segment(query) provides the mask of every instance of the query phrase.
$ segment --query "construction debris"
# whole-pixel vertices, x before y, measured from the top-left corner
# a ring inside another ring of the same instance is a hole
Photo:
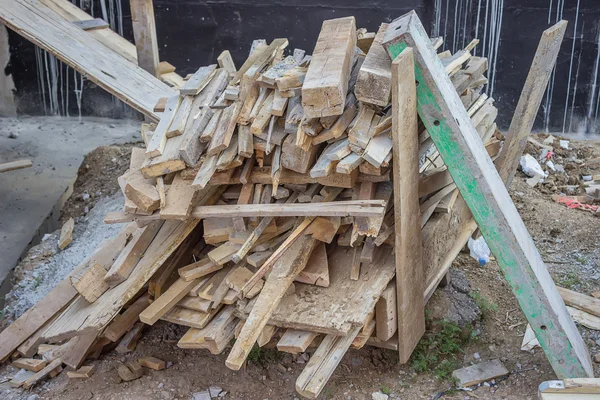
[[[484,362],[466,367],[453,371],[452,377],[456,379],[459,387],[467,387],[472,386],[497,378],[507,375],[509,372],[499,360],[492,360],[490,361]]]
[[[495,159],[501,149],[494,100],[483,93],[488,59],[471,55],[472,45],[454,54],[434,52],[442,41],[426,38],[400,53],[399,26],[382,24],[376,34],[357,30],[354,16],[325,21],[311,57],[299,48],[286,58],[287,39],[275,39],[269,44],[257,41],[246,61],[237,70],[228,52],[220,54],[217,65],[203,66],[186,79],[170,78],[170,88],[110,50],[82,40],[97,30],[74,33],[71,24],[41,26],[60,35],[79,37],[90,55],[73,66],[96,77],[92,53],[108,52],[117,59],[104,74],[128,70],[118,81],[97,77],[99,83],[156,121],[142,124],[141,137],[147,148],[133,148],[129,170],[117,179],[125,198],[122,212],[107,214],[105,223],[124,224],[120,235],[101,244],[65,281],[0,335],[0,359],[27,355],[20,345],[33,340],[37,348],[49,343],[57,346],[43,353],[46,365],[22,384],[28,388],[64,364],[77,370],[87,357],[113,348],[122,354],[133,351],[146,326],[161,320],[190,328],[178,342],[180,348],[205,349],[219,355],[236,338],[225,364],[236,371],[243,366],[253,346],[274,342],[279,350],[299,355],[315,342],[316,350],[296,382],[296,390],[305,397],[317,398],[347,350],[369,344],[398,350],[401,362],[406,363],[425,329],[424,304],[476,227],[467,204],[473,201],[450,173],[462,159],[445,165],[448,148],[440,148],[439,120],[433,120],[416,100],[425,86],[414,83],[426,71],[445,84],[457,102],[446,104],[448,93],[438,97],[449,114],[456,115],[474,132],[470,158]],[[463,385],[473,384],[508,373],[497,361],[454,372]],[[158,371],[166,367],[163,360],[147,357],[120,365],[117,371],[123,382],[141,378],[144,366]],[[26,14],[30,3],[19,2],[14,11],[0,6],[0,15],[7,25],[25,32],[37,30],[10,16],[16,11]],[[73,220],[63,226],[61,248],[69,244]],[[67,62],[74,49],[59,45],[56,50]],[[49,47],[48,39],[29,33],[38,45]],[[69,376],[88,376],[92,371],[84,367]],[[506,159],[512,164],[520,157],[522,149]],[[423,53],[437,63],[424,64]],[[151,85],[138,84],[145,78]]]

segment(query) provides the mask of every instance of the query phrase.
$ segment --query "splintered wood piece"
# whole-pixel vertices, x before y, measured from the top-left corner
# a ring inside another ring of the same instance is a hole
[[[167,136],[167,132],[171,124],[182,99],[179,95],[177,95],[168,97],[164,110],[157,125],[147,146],[146,153],[151,158],[157,157],[163,154],[168,137]]]
[[[235,74],[237,70],[234,63],[233,59],[229,50],[225,50],[218,56],[217,60],[219,67],[224,69],[231,75]]]
[[[307,331],[303,331],[294,329],[286,329],[285,333],[281,337],[277,344],[278,351],[286,352],[293,354],[297,354],[305,352],[317,335],[317,333]]]
[[[144,323],[138,322],[134,326],[131,330],[124,335],[119,344],[116,348],[117,353],[122,354],[126,354],[135,350],[137,344],[143,333],[145,327]]]
[[[184,133],[186,125],[191,113],[193,104],[194,98],[190,96],[184,96],[179,106],[171,124],[166,134],[167,138],[171,138],[182,135]]]
[[[149,304],[149,295],[146,293],[139,298],[132,304],[121,314],[117,315],[104,331],[103,336],[112,341],[115,342],[121,338],[126,332],[130,330],[139,319],[139,315]]]
[[[270,325],[266,325],[262,330],[260,334],[257,339],[257,343],[259,347],[262,347],[269,343],[277,331],[279,329],[275,326]]]
[[[184,281],[189,282],[208,275],[223,268],[223,264],[216,264],[210,260],[210,258],[206,257],[201,260],[183,267],[178,270],[179,275]]]
[[[37,359],[25,358],[21,358],[13,361],[12,365],[16,368],[21,368],[33,372],[38,372],[44,368],[47,364],[47,362],[43,360]]]
[[[79,370],[73,371],[67,371],[67,376],[71,379],[85,379],[90,378],[93,374],[95,370],[95,366],[83,366],[78,369]]]
[[[220,246],[210,251],[208,254],[209,259],[216,265],[222,265],[230,261],[235,253],[242,247],[238,244],[229,242],[226,242]]]
[[[554,371],[559,378],[593,376],[592,363],[586,347],[562,300],[542,259],[502,180],[491,161],[479,136],[472,124],[455,88],[443,68],[415,12],[411,12],[392,22],[386,34],[384,44],[391,58],[395,58],[408,46],[413,46],[415,53],[415,75],[419,82],[417,89],[419,115],[445,163],[497,261],[499,266],[516,296]],[[405,293],[399,291],[398,298]],[[404,211],[402,221],[406,220]],[[406,92],[404,84],[402,92]]]
[[[367,105],[361,104],[359,112],[354,122],[352,127],[349,128],[348,133],[348,138],[351,144],[358,146],[364,150],[367,146],[370,138],[369,134],[372,120],[375,115],[375,110]]]
[[[62,226],[58,243],[58,247],[63,250],[72,242],[73,238],[74,221],[73,218],[69,218]]]
[[[343,357],[362,328],[363,327],[354,327],[347,335],[341,337],[327,334],[296,381],[296,391],[306,398],[314,399],[319,395]]]
[[[317,118],[342,114],[344,107],[356,44],[356,26],[354,17],[347,17],[324,21],[322,26],[302,88],[302,103],[305,115],[311,118]]]
[[[366,324],[353,341],[351,346],[355,349],[360,349],[364,346],[375,331],[376,323],[373,319]]]
[[[557,286],[558,291],[566,305],[573,307],[599,317],[600,317],[600,300],[593,297],[589,296],[564,288]]]
[[[126,280],[130,275],[132,271],[146,251],[162,226],[162,221],[155,221],[136,231],[129,242],[121,252],[113,264],[109,271],[105,274],[104,279],[111,287],[116,285]]]
[[[90,349],[96,342],[98,336],[98,332],[91,332],[74,337],[69,341],[70,345],[65,352],[60,357],[65,364],[73,369],[77,369],[81,366],[88,354]]]
[[[344,133],[356,116],[358,112],[358,108],[356,105],[355,100],[352,96],[350,104],[346,108],[343,113],[335,122],[330,128],[322,132],[317,136],[312,139],[312,144],[314,145],[335,139],[340,138]]]
[[[33,163],[29,160],[19,160],[15,161],[6,163],[1,163],[0,166],[0,173],[20,169],[32,167]]]
[[[125,175],[131,178],[129,179],[126,178],[124,192],[126,197],[134,203],[137,207],[146,212],[150,213],[156,210],[160,207],[160,197],[158,191],[153,183],[150,182],[141,176],[134,175],[130,173]]]
[[[121,379],[126,382],[132,381],[140,378],[144,375],[144,371],[141,365],[136,361],[131,361],[124,364],[120,365],[117,369],[118,374]]]
[[[246,322],[226,361],[226,365],[231,369],[239,370],[244,362],[262,330],[267,324],[269,317],[277,307],[288,288],[299,273],[303,270],[316,243],[310,236],[304,236],[289,247],[286,257],[280,258],[275,264],[256,301],[255,305]]]
[[[315,161],[317,153],[323,147],[319,146],[311,146],[307,151],[296,145],[296,141],[294,135],[288,135],[285,139],[282,146],[281,165],[286,168],[302,174],[304,174],[311,168]]]
[[[213,108],[205,107],[201,108],[198,112],[194,106],[188,120],[185,129],[184,136],[179,147],[179,156],[189,168],[195,166],[204,150],[205,150],[206,144],[200,140],[202,134],[214,114]],[[196,101],[195,99],[194,104],[195,106]]]
[[[452,375],[458,382],[459,387],[468,387],[497,378],[507,375],[509,372],[499,360],[492,360],[466,367],[453,371]]]
[[[351,153],[345,157],[341,160],[339,162],[336,166],[336,172],[343,174],[349,174],[358,167],[365,160],[361,156],[355,153]]]
[[[369,49],[366,57],[359,71],[354,91],[358,100],[362,102],[384,107],[388,104],[392,87],[391,66],[391,60],[382,44],[388,25],[387,23],[382,23]]]
[[[425,331],[425,319],[423,293],[425,285],[422,266],[420,216],[418,189],[419,179],[417,101],[414,70],[414,58],[412,49],[407,49],[392,61],[392,130],[394,161],[393,165],[394,187],[395,241],[398,330],[400,363],[406,363],[415,347]]]
[[[381,296],[376,305],[375,313],[377,338],[382,341],[386,341],[392,338],[397,331],[398,326],[397,315],[397,309],[396,290],[395,283],[391,283],[384,291]]]
[[[162,370],[166,368],[166,362],[155,357],[150,356],[146,357],[140,358],[139,357],[138,362],[141,366],[154,370],[158,371]]]
[[[206,156],[191,186],[203,189],[207,185],[210,179],[216,171],[216,166],[218,158],[218,154],[215,155]]]
[[[201,67],[188,79],[184,85],[180,90],[180,96],[194,96],[204,89],[214,75],[217,67],[216,63],[212,65]]]
[[[189,292],[198,282],[198,280],[193,280],[188,282],[180,278],[167,289],[168,290],[159,297],[139,315],[140,321],[144,322],[145,324],[152,325],[173,308],[182,298],[186,296]]]
[[[244,285],[252,278],[253,274],[250,270],[245,267],[238,267],[233,271],[225,278],[225,282],[229,288],[235,290],[236,292],[240,292]],[[248,293],[246,296],[248,298],[252,298],[258,294],[263,288],[264,281],[261,279]]]
[[[211,311],[210,310],[211,301],[206,300],[201,298],[188,295],[181,300],[177,304],[178,307],[184,308],[195,311],[207,312]],[[204,283],[202,279],[199,283]]]
[[[388,136],[383,134],[371,138],[365,150],[361,156],[372,165],[376,167],[380,167],[384,162],[392,150],[392,139]]]
[[[241,108],[241,102],[238,101],[224,109],[209,146],[207,150],[207,155],[212,156],[217,155],[228,147],[233,135],[237,123],[237,119]]]
[[[325,243],[319,243],[313,251],[308,261],[307,265],[294,281],[323,287],[328,287],[330,283],[329,278],[329,268]]]
[[[42,369],[24,381],[22,385],[24,389],[28,389],[32,387],[36,384],[41,380],[48,376],[51,372],[62,365],[62,360],[60,359],[56,359],[48,364]]]
[[[199,196],[202,194],[201,191],[196,189],[189,180],[185,180],[182,178],[180,173],[177,173],[174,178],[166,194],[166,205],[160,209],[160,215],[162,219],[184,219],[188,217]]]
[[[187,331],[185,335],[180,340],[177,345],[179,348],[194,349],[208,349],[213,354],[220,354],[231,341],[234,336],[235,327],[243,322],[237,320],[233,312],[234,307],[225,307],[202,329],[193,328]]]

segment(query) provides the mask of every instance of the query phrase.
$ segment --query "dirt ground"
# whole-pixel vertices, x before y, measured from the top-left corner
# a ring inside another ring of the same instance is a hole
[[[433,370],[416,373],[414,359],[405,365],[398,365],[396,352],[370,347],[348,351],[319,398],[326,399],[370,399],[373,392],[381,391],[397,399],[536,399],[539,382],[556,378],[540,347],[528,352],[519,350],[527,323],[497,264],[492,261],[482,268],[464,251],[453,263],[454,275],[467,277],[445,288],[438,289],[427,306],[429,334],[438,329],[439,319],[447,317],[452,305],[453,291],[467,292],[480,311],[468,328],[470,340],[466,340],[455,355],[443,358],[450,360],[453,366],[460,367],[487,360],[500,359],[511,373],[507,377],[470,391],[455,390],[451,380],[438,378]],[[224,399],[300,399],[294,388],[296,379],[304,367],[304,359],[263,348],[241,371],[231,371],[225,365],[226,355],[215,356],[204,350],[181,350],[175,345],[187,328],[160,322],[147,329],[135,351],[124,356],[112,351],[103,354],[98,360],[85,362],[96,366],[95,374],[87,380],[69,380],[64,373],[28,392],[8,388],[8,383],[0,384],[0,398],[85,400],[92,399],[191,399],[193,393],[205,390],[210,386],[218,386],[227,392]],[[571,150],[557,150],[554,161],[564,166],[569,178],[551,176],[546,183],[533,187],[528,186],[524,173],[518,172],[509,191],[557,284],[585,293],[600,289],[599,217],[586,211],[567,208],[551,199],[551,194],[560,193],[563,185],[579,185],[580,174],[599,174],[600,166],[585,166],[585,160],[600,156],[600,142],[571,140]],[[112,146],[91,152],[82,165],[73,195],[64,208],[65,216],[82,216],[82,196],[100,190],[104,196],[117,189],[116,176],[127,168],[130,146],[120,147]],[[120,363],[149,355],[167,360],[167,370],[150,371],[141,379],[128,383],[119,383],[116,369]],[[600,332],[578,327],[592,355],[600,352]],[[0,379],[16,372],[10,365],[0,369]],[[527,150],[537,158],[541,149],[529,146]],[[103,172],[101,167],[113,163],[110,173]],[[579,186],[570,194],[581,194],[583,189]],[[600,366],[594,364],[596,375],[600,375]],[[546,135],[535,135],[540,142]],[[435,367],[446,361],[438,359]]]

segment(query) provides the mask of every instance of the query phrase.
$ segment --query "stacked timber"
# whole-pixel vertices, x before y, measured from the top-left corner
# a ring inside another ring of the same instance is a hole
[[[225,364],[236,371],[241,368],[253,346],[275,345],[279,351],[297,354],[317,348],[296,383],[300,395],[316,398],[348,348],[361,348],[366,344],[398,350],[396,268],[393,250],[396,226],[393,196],[392,61],[382,43],[388,25],[383,23],[376,33],[356,28],[353,16],[325,21],[311,56],[298,48],[286,56],[287,40],[255,41],[247,59],[238,70],[227,50],[218,57],[218,64],[203,66],[182,81],[175,95],[161,98],[153,109],[160,121],[142,124],[141,135],[146,148],[133,148],[129,170],[117,179],[125,197],[124,211],[106,215],[105,223],[124,223],[119,235],[103,243],[53,291],[0,334],[0,359],[36,357],[47,364],[21,385],[27,388],[65,365],[77,370],[87,358],[98,357],[104,350],[132,351],[144,328],[161,320],[190,328],[178,342],[180,348],[205,349],[216,355],[231,347]],[[434,233],[446,229],[443,216],[452,213],[461,196],[425,127],[419,122],[418,193],[423,243],[428,287],[459,251],[441,246]],[[497,156],[500,146],[494,101],[483,92],[487,59],[470,55],[476,40],[454,55],[445,50],[437,54],[492,158]],[[442,39],[432,39],[433,48],[440,48]]]

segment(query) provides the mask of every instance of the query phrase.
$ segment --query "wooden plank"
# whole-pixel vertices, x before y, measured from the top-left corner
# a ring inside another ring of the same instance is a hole
[[[145,324],[152,325],[173,308],[180,300],[184,298],[193,287],[199,282],[198,280],[186,281],[180,278],[174,284],[169,287],[169,289],[159,297],[139,315],[140,321],[144,322]]]
[[[207,150],[207,155],[210,156],[216,155],[227,148],[233,136],[237,121],[237,118],[241,108],[241,102],[236,102],[224,109],[215,132],[212,138],[210,145]]]
[[[67,371],[67,376],[71,379],[85,379],[90,378],[93,374],[95,370],[95,366],[84,366],[75,371]]]
[[[457,380],[459,387],[467,387],[476,385],[486,381],[501,377],[509,374],[509,372],[499,360],[492,360],[469,366],[456,370],[452,373],[452,377]]]
[[[121,338],[126,332],[130,330],[139,319],[139,314],[149,306],[149,294],[144,294],[139,298],[122,313],[116,316],[104,331],[103,336],[112,341],[115,342]]]
[[[201,67],[188,79],[184,85],[180,90],[180,94],[183,96],[194,96],[198,94],[203,89],[204,89],[214,75],[217,67],[216,63],[212,65]]]
[[[302,102],[305,116],[309,118],[317,118],[342,114],[344,108],[356,42],[356,25],[354,16],[323,21],[322,26],[302,88]]]
[[[187,222],[171,221],[166,221],[148,249],[128,279],[119,285],[109,290],[95,302],[90,304],[81,298],[77,300],[61,314],[53,324],[49,326],[43,336],[49,340],[57,340],[66,339],[78,335],[103,329],[112,320],[125,304],[133,298],[141,289],[144,285],[178,247],[197,225],[197,220]]]
[[[211,274],[223,268],[222,264],[219,265],[214,263],[207,256],[201,260],[197,262],[188,265],[179,269],[178,273],[183,280],[187,282],[193,281],[203,277]]]
[[[231,75],[235,74],[237,70],[235,66],[235,64],[229,50],[225,50],[218,56],[217,60],[219,67],[224,69]]]
[[[0,20],[10,28],[58,58],[84,75],[90,80],[107,90],[139,111],[156,120],[158,117],[153,108],[159,98],[173,94],[173,90],[156,78],[119,55],[107,49],[103,44],[86,34],[82,34],[81,30],[38,1],[13,0],[1,0],[0,5]]]
[[[160,216],[164,219],[184,219],[188,217],[198,198],[204,189],[198,190],[192,186],[191,182],[183,179],[179,173],[175,175],[175,176],[166,194],[166,205],[160,209]]]
[[[386,203],[381,200],[373,199],[371,200],[354,200],[346,201],[326,202],[310,204],[283,204],[279,203],[259,204],[199,206],[195,207],[189,217],[200,219],[211,218],[253,217],[281,217],[302,216],[345,217],[349,216],[362,217],[384,217]]]
[[[329,268],[327,256],[327,252],[325,243],[319,243],[315,248],[312,253],[306,267],[298,276],[294,281],[324,287],[328,287],[330,283],[329,272]]]
[[[74,219],[70,218],[62,225],[60,235],[58,242],[58,247],[63,251],[73,240]]]
[[[325,386],[337,366],[341,361],[343,356],[346,352],[360,331],[362,327],[354,327],[348,335],[341,337],[330,335],[325,337],[317,349],[296,381],[296,391],[306,398],[313,399],[317,397]]]
[[[360,68],[354,91],[358,100],[362,102],[384,107],[389,103],[390,95],[392,87],[391,64],[391,60],[382,44],[388,25],[387,23],[381,24],[365,59]]]
[[[500,168],[499,172],[502,179],[510,186],[514,172],[519,164],[520,156],[523,152],[535,120],[551,74],[554,67],[567,26],[567,21],[563,20],[543,32],[524,86],[507,133],[505,142],[496,163]]]
[[[23,388],[27,389],[31,388],[41,380],[48,376],[52,371],[58,367],[60,367],[62,363],[62,359],[56,359],[48,364],[48,365],[34,375],[29,378],[23,382]]]
[[[415,75],[419,83],[417,90],[419,114],[488,244],[533,329],[555,372],[560,378],[593,376],[591,361],[585,345],[567,310],[537,249],[493,164],[490,159],[478,134],[473,127],[456,91],[431,45],[423,27],[415,13],[411,12],[393,22],[388,29],[384,44],[390,56],[394,58],[408,46],[415,48]]]
[[[153,4],[153,0],[130,0],[131,17],[132,21],[135,45],[136,45],[138,65],[143,69],[154,76],[160,79],[159,64],[159,55]]]
[[[109,285],[113,287],[127,279],[137,264],[148,248],[162,226],[162,221],[154,221],[148,225],[137,230],[129,242],[121,252],[111,267],[109,271],[105,274],[104,279]]]
[[[16,360],[12,362],[13,367],[33,372],[38,372],[44,368],[47,364],[47,362],[43,360],[37,359],[25,358],[21,358]]]
[[[0,359],[2,362],[6,361],[19,345],[25,341],[48,321],[57,313],[70,303],[77,294],[77,291],[71,285],[68,277],[63,280],[41,300],[23,314],[0,333]]]
[[[395,238],[398,330],[400,363],[406,363],[415,347],[425,331],[425,320],[423,295],[424,285],[424,277],[422,271],[420,218],[418,188],[419,181],[417,96],[415,87],[414,60],[412,49],[407,49],[395,58],[392,63],[392,132],[394,160],[393,168],[394,182]]]
[[[120,341],[117,347],[115,348],[116,352],[123,355],[134,351],[137,346],[137,344],[143,333],[143,331],[146,325],[140,322],[136,322],[131,330],[126,333]]]
[[[262,330],[267,324],[269,318],[283,297],[286,291],[300,271],[304,268],[316,242],[312,237],[305,236],[292,245],[287,252],[287,256],[279,259],[275,264],[261,292],[257,298],[256,303],[245,324],[226,361],[226,365],[232,370],[239,370],[244,362]]]
[[[33,163],[29,160],[16,160],[18,161],[9,162],[0,164],[0,173],[14,170],[32,167]]]
[[[352,256],[352,252],[343,247],[338,247],[329,253],[329,266],[330,284],[328,288],[297,283],[295,295],[285,296],[270,318],[268,324],[288,328],[342,336],[347,334],[353,326],[362,327],[368,314],[372,312],[380,296],[394,275],[394,257],[391,248],[387,247],[376,254],[374,262],[364,267],[359,281],[350,280],[350,265]],[[244,318],[251,310],[254,304],[250,302],[240,313],[240,317]],[[339,293],[346,293],[346,296],[339,296]]]
[[[167,102],[165,106],[165,110],[162,114],[159,122],[157,125],[147,146],[146,153],[151,158],[160,156],[164,152],[168,137],[167,132],[181,102],[181,98],[177,95],[168,96]]]
[[[297,330],[293,329],[287,329],[280,339],[277,344],[277,350],[293,354],[297,354],[305,352],[308,347],[312,342],[316,338],[317,334],[313,332]]]
[[[589,296],[564,288],[557,286],[558,291],[565,304],[596,316],[600,318],[600,300],[593,297]]]
[[[392,338],[397,331],[398,323],[396,288],[395,282],[386,288],[377,302],[375,310],[376,326],[376,338],[382,341],[386,341]]]

